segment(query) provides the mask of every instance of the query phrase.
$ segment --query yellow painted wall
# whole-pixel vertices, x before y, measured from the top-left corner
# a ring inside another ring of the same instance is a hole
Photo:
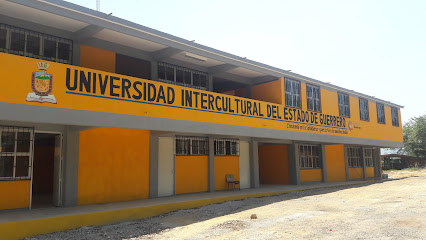
[[[226,174],[233,174],[236,181],[239,181],[239,157],[237,156],[215,156],[214,161],[215,186],[215,190],[220,190],[227,189],[227,184],[225,178]]]
[[[252,98],[256,100],[259,100],[273,103],[282,104],[284,103],[284,82],[283,78],[280,78],[280,79],[273,81],[253,86],[252,87],[251,89],[252,93]]]
[[[288,145],[265,145],[258,147],[259,171],[259,178],[261,184],[290,184],[289,176],[288,155]]]
[[[328,182],[331,182],[346,181],[345,165],[344,152],[344,145],[328,145],[325,147],[326,155],[327,179]]]
[[[190,193],[197,192],[204,192],[208,191],[208,156],[176,156],[176,194]]]
[[[88,46],[82,45],[80,47],[80,66],[85,67],[114,73],[115,71],[115,67],[116,63],[115,60],[116,56],[115,52],[105,50]]]
[[[358,167],[354,168],[349,167],[348,169],[349,175],[349,179],[362,179],[363,177],[363,169],[362,167]]]
[[[29,208],[30,198],[30,192],[31,180],[18,180],[16,181],[0,181],[0,210],[10,209],[25,208]]]
[[[301,169],[300,172],[300,176],[301,182],[318,182],[322,181],[322,170],[320,169]]]
[[[366,167],[366,177],[369,178],[374,178],[374,167]]]
[[[138,130],[111,128],[98,128],[80,132],[79,153],[78,188],[78,205],[124,201],[148,198],[149,190],[149,139],[150,133],[146,130]]]
[[[303,110],[307,110],[307,97],[306,88],[306,84],[302,83],[300,85],[300,96],[301,106]]]
[[[247,113],[237,112],[237,104],[246,104],[247,99],[187,88],[179,86],[114,74],[114,81],[107,81],[102,94],[98,83],[95,87],[96,91],[92,91],[87,87],[73,88],[75,71],[80,71],[81,75],[96,74],[106,77],[109,73],[57,63],[42,61],[51,64],[47,72],[53,75],[52,93],[57,100],[57,104],[32,102],[25,101],[27,94],[32,92],[31,85],[31,75],[34,71],[38,71],[37,64],[41,60],[0,53],[0,65],[9,70],[3,74],[5,79],[15,79],[15,81],[0,81],[0,102],[40,106],[51,108],[76,109],[82,110],[133,115],[149,117],[168,118],[200,122],[244,126],[257,128],[325,134],[341,136],[402,142],[402,127],[395,127],[391,125],[390,108],[385,105],[386,124],[377,124],[375,103],[370,102],[370,121],[359,121],[358,98],[350,97],[351,111],[351,118],[345,118],[347,124],[351,120],[357,128],[351,130],[344,128],[336,130],[319,123],[313,128],[306,128],[308,123],[299,121],[296,125],[285,120],[284,107],[283,105],[254,100],[250,100],[252,110],[257,106],[259,118],[253,111]],[[88,53],[104,51],[95,49],[87,50],[83,46],[81,62],[84,67],[101,68],[113,72],[114,62],[114,52],[104,53],[110,57]],[[167,93],[169,88],[174,94],[174,101],[167,102],[158,98],[154,101],[141,98],[135,98],[143,88],[140,84],[135,87],[136,83],[154,86],[157,90],[161,88]],[[321,114],[339,116],[338,108],[337,93],[332,91],[321,89],[322,113],[308,113],[317,114],[319,119]],[[195,91],[201,96],[193,106],[183,106],[182,101],[182,90]],[[213,99],[220,105],[229,100],[233,114],[228,114],[227,110],[218,110],[216,104],[207,104],[207,98]],[[302,110],[306,111],[306,86],[302,83],[301,88]],[[272,108],[280,110],[276,116],[268,116],[267,110]],[[282,89],[275,90],[273,96],[284,98]],[[127,95],[125,86],[126,82],[122,78],[130,81],[131,86]],[[70,84],[66,85],[67,69],[70,69],[69,74]],[[215,110],[204,111],[212,105]],[[287,112],[297,110],[285,108]]]

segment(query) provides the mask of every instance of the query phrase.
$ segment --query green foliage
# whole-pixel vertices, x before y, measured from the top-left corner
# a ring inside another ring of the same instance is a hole
[[[422,116],[416,117],[411,118],[408,122],[404,124],[403,129],[403,134],[404,148],[402,149],[402,153],[408,155],[412,156],[426,158],[426,115]]]

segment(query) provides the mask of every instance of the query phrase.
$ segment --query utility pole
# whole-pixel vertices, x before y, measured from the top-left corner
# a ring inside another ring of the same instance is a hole
[[[96,0],[96,10],[99,11],[100,11],[100,0]]]

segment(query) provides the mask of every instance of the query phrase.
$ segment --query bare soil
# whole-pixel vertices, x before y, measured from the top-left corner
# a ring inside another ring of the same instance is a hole
[[[324,239],[426,239],[426,169],[412,170],[387,171],[390,180],[369,184],[311,190],[261,198],[255,198],[210,205],[195,209],[182,210],[146,219],[96,227],[83,227],[78,229],[33,237],[28,239],[205,239]],[[251,214],[256,214],[257,219],[251,219]]]

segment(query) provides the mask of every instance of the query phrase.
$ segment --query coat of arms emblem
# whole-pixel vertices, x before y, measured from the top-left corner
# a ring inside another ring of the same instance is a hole
[[[52,92],[52,88],[53,78],[52,74],[46,72],[50,65],[49,63],[41,62],[37,62],[37,66],[40,71],[34,72],[32,74],[31,84],[31,88],[33,91],[28,94],[26,100],[32,102],[38,102],[42,103],[44,102],[48,102],[56,104],[57,102]]]

